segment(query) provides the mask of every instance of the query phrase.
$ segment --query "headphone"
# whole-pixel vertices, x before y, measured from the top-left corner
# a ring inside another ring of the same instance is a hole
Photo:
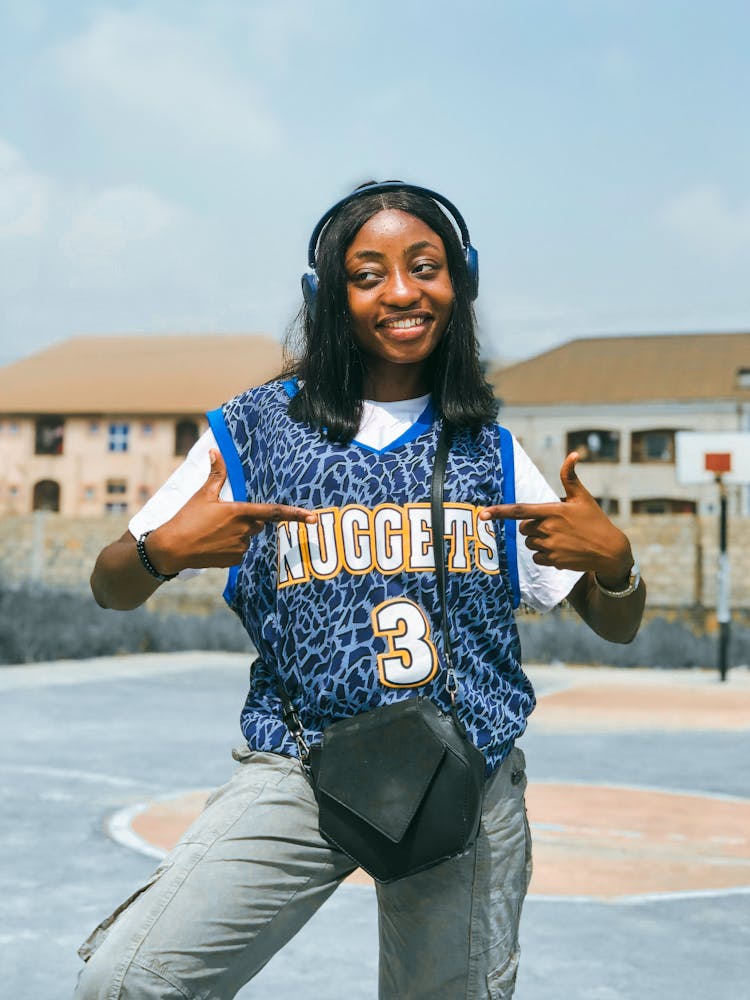
[[[308,246],[308,265],[310,270],[302,275],[301,281],[304,301],[314,319],[318,288],[318,277],[316,271],[316,257],[318,244],[322,231],[334,215],[345,205],[362,196],[390,191],[404,191],[426,196],[446,209],[460,233],[468,274],[470,299],[475,300],[478,294],[478,253],[471,243],[468,228],[460,212],[448,199],[436,192],[423,187],[394,180],[364,185],[334,204],[320,219],[313,230]]]

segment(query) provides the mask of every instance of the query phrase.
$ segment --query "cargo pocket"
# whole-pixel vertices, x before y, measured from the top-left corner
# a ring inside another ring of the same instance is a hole
[[[256,752],[248,747],[246,743],[242,745],[239,745],[232,748],[231,754],[234,760],[239,763],[246,763]]]
[[[88,962],[94,953],[105,939],[109,930],[118,918],[141,896],[158,881],[161,877],[172,865],[172,861],[165,861],[157,867],[149,879],[134,892],[97,926],[78,949],[77,953],[84,962]]]
[[[520,953],[519,949],[514,949],[505,963],[497,969],[490,972],[487,977],[487,981],[489,1000],[511,1000],[515,987]]]

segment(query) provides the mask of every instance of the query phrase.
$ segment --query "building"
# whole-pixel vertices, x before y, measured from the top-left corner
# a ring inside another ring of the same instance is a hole
[[[205,412],[249,386],[261,383],[281,371],[282,351],[279,343],[263,335],[76,337],[0,369],[0,515],[52,510],[74,517],[133,513],[167,478],[206,426]],[[716,487],[678,485],[675,475],[675,434],[677,430],[750,431],[750,333],[642,336],[579,339],[491,374],[502,405],[501,420],[516,434],[551,484],[558,485],[561,460],[572,449],[581,453],[581,479],[610,513],[628,517],[633,514],[713,513],[717,503]],[[750,516],[750,487],[730,487],[730,511]]]
[[[258,335],[75,337],[0,369],[0,514],[24,514],[34,510],[51,510],[75,517],[130,513],[138,509],[176,467],[207,425],[204,413],[252,385],[260,384],[281,371],[282,347],[269,337]]]
[[[632,514],[715,513],[718,500],[714,484],[695,486],[679,485],[675,475],[675,433],[679,430],[708,431],[750,431],[750,333],[605,337],[579,339],[493,373],[492,380],[502,404],[500,420],[516,434],[551,484],[558,485],[561,460],[572,449],[581,455],[579,470],[583,482],[609,512],[627,517]],[[750,517],[750,489],[742,486],[729,487],[730,510]]]

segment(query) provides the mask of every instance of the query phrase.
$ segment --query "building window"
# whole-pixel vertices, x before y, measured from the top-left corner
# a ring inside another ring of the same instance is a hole
[[[675,464],[675,431],[670,429],[654,429],[642,431],[633,432],[631,439],[631,463],[662,463]]]
[[[83,497],[85,501],[93,501],[96,497],[96,489],[93,485],[88,485],[83,487]]]
[[[106,514],[110,515],[126,514],[128,511],[128,505],[124,502],[107,502],[105,505],[105,510]]]
[[[35,455],[61,455],[63,451],[64,431],[64,420],[57,416],[46,416],[37,418],[35,428]]]
[[[657,498],[645,498],[632,501],[631,508],[633,514],[649,514],[653,515],[668,514],[695,514],[697,509],[696,501],[673,498],[655,497]]]
[[[595,497],[595,499],[605,514],[610,515],[618,515],[620,510],[619,499],[617,498],[604,496],[606,497]]]
[[[19,425],[15,422],[9,422],[8,429],[9,433],[14,435],[18,433]]]
[[[88,425],[88,430],[89,434],[94,435],[98,434],[100,427],[99,421],[90,421]]]
[[[153,435],[154,427],[153,422],[141,422],[141,431],[142,435],[147,437]]]
[[[108,496],[123,495],[127,493],[127,484],[126,480],[120,479],[109,479],[106,484],[106,491]]]
[[[146,502],[150,497],[152,495],[152,491],[150,487],[143,485],[139,486],[138,494],[139,500],[142,504]]]
[[[187,455],[193,445],[197,442],[199,434],[197,423],[193,420],[181,420],[176,424],[175,431],[175,456],[183,456]]]
[[[750,389],[750,368],[738,368],[736,375],[737,386],[742,389]]]
[[[620,435],[618,431],[599,429],[587,429],[583,430],[572,431],[567,434],[567,452],[578,451],[581,461],[615,463],[619,461],[620,441]]]
[[[108,450],[111,452],[127,452],[129,449],[129,423],[110,423],[108,431]]]
[[[59,511],[60,503],[60,488],[58,482],[51,480],[41,480],[34,485],[33,492],[33,510]]]

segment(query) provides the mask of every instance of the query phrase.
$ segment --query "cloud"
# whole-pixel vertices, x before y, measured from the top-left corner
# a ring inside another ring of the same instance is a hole
[[[186,220],[187,213],[178,206],[167,201],[146,188],[135,185],[122,185],[93,192],[73,205],[70,219],[60,241],[63,254],[78,276],[95,275],[100,279],[113,271],[120,272],[126,257],[131,268],[136,262],[134,258],[145,253],[150,257],[161,238],[167,236]]]
[[[49,208],[53,185],[46,177],[32,170],[15,149],[0,139],[0,241],[19,237],[24,238],[38,234],[43,231]]]
[[[315,51],[321,40],[329,36],[331,15],[341,24],[343,13],[339,5],[331,12],[329,0],[316,0],[315,5],[307,0],[254,0],[250,3],[234,0],[214,0],[211,4],[195,10],[202,23],[195,30],[240,38],[246,51],[245,66],[259,67],[264,79],[269,71],[295,69],[295,60],[300,42],[309,50]]]
[[[716,185],[707,183],[695,186],[669,201],[661,211],[660,217],[664,225],[694,249],[711,256],[717,255],[727,258],[738,257],[750,249],[750,200],[732,205],[724,192]]]
[[[102,99],[110,110],[136,116],[141,124],[155,128],[168,139],[193,147],[216,145],[265,152],[276,148],[280,139],[280,128],[257,89],[232,69],[220,48],[214,46],[208,34],[193,30],[185,24],[169,23],[138,7],[130,10],[106,10],[98,13],[83,32],[59,46],[55,57],[65,78],[84,91],[87,101],[100,110]]]
[[[73,328],[150,327],[152,313],[179,302],[181,310],[193,309],[199,316],[203,307],[202,296],[216,295],[216,267],[212,270],[214,254],[201,219],[181,206],[144,185],[72,185],[33,170],[16,149],[0,137],[0,243],[4,260],[0,275],[0,338],[15,342],[15,351],[31,329],[37,338],[46,328],[47,334],[62,324],[67,334]]]

